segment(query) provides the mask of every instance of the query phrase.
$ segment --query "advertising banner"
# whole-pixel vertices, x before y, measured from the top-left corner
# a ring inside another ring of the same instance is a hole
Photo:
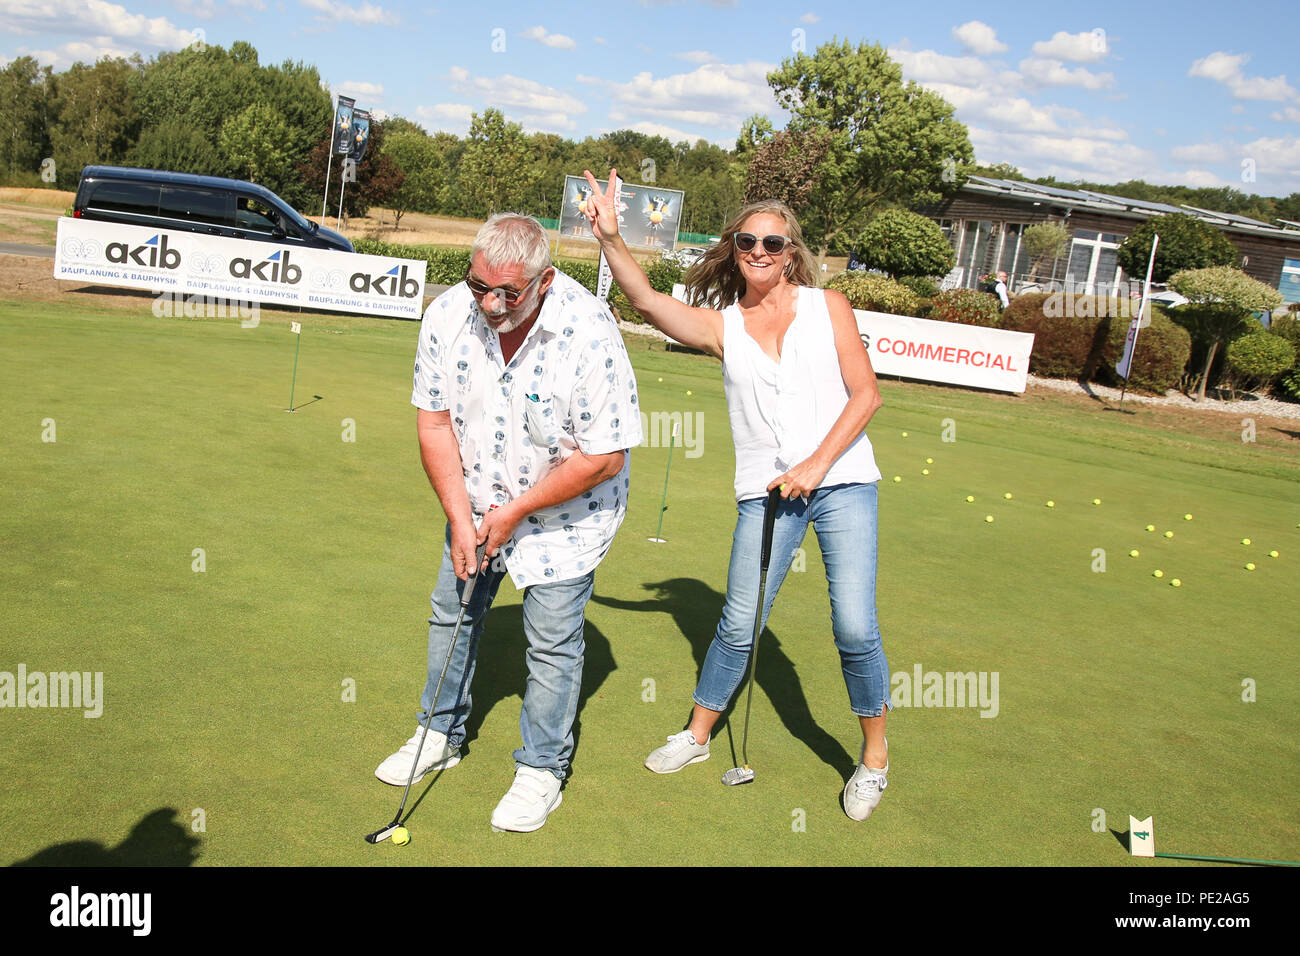
[[[659,188],[653,185],[624,182],[620,191],[621,200],[618,209],[621,236],[628,247],[651,248],[667,251],[674,249],[681,219],[684,196],[683,191]],[[591,232],[584,211],[591,189],[584,176],[565,176],[564,198],[560,219],[561,238],[595,240]]]
[[[353,125],[352,146],[349,157],[353,163],[359,164],[364,157],[370,136],[370,128],[371,116],[369,110],[353,109]]]
[[[298,246],[68,218],[58,221],[54,277],[100,284],[296,306],[313,311],[341,311],[418,319],[422,314],[426,262]]]
[[[1034,340],[1033,334],[922,319],[869,311],[853,310],[861,334],[875,372],[909,378],[1020,393],[1025,391],[1030,357]]]
[[[345,155],[351,151],[353,144],[353,114],[355,99],[339,95],[333,127],[333,155]]]

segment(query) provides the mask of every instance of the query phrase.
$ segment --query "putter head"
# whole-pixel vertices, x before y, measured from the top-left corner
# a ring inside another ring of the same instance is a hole
[[[735,786],[749,783],[754,780],[755,774],[753,770],[747,765],[740,767],[736,767],[728,770],[723,774],[722,779],[723,784],[729,786]]]
[[[393,821],[392,823],[370,834],[366,835],[365,840],[371,844],[376,844],[388,838],[400,825],[399,821]]]

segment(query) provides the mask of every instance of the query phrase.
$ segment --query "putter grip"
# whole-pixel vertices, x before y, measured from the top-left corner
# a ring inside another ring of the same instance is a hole
[[[474,564],[463,587],[460,601],[462,608],[467,608],[477,587],[478,577],[485,555],[487,545],[486,541],[477,546]]]
[[[768,497],[765,505],[761,554],[761,566],[764,571],[769,567],[775,520],[777,508],[781,499],[780,488],[774,488],[769,491]]]

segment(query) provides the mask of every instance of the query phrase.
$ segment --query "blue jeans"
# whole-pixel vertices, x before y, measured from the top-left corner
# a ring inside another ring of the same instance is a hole
[[[877,551],[877,488],[875,483],[826,486],[813,491],[807,503],[798,497],[779,503],[762,612],[763,626],[809,524],[813,522],[825,564],[830,598],[832,631],[854,715],[879,717],[889,705],[889,672],[876,617],[875,594]],[[764,497],[740,501],[733,542],[724,611],[706,656],[693,700],[702,707],[723,712],[746,674],[758,600]]]
[[[562,780],[566,777],[574,745],[572,729],[579,701],[584,651],[584,611],[594,585],[594,570],[584,576],[560,582],[524,588],[523,620],[528,649],[526,656],[529,674],[520,717],[522,746],[513,753],[516,765],[549,771]],[[460,598],[466,583],[456,578],[450,554],[450,532],[448,528],[439,576],[431,597],[432,612],[428,642],[428,674],[416,719],[423,724],[431,706],[435,708],[429,728],[446,734],[453,748],[461,744],[471,705],[470,691],[478,648],[488,612],[506,572],[500,561],[492,561],[466,613],[436,706],[432,699],[460,610]]]

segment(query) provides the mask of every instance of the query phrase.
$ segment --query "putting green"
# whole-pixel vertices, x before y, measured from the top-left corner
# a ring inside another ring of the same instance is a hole
[[[504,584],[483,640],[467,752],[461,765],[412,789],[409,846],[366,845],[361,837],[390,820],[401,793],[373,778],[374,766],[412,733],[423,669],[427,603],[443,536],[440,510],[418,460],[409,390],[416,323],[264,312],[256,329],[231,320],[156,319],[145,297],[110,311],[65,298],[58,304],[0,305],[0,413],[6,445],[0,467],[1,702],[6,672],[102,673],[101,716],[68,707],[0,708],[7,746],[0,748],[0,862],[198,864],[915,864],[1136,865],[1110,832],[1153,814],[1161,852],[1276,859],[1300,859],[1295,797],[1300,787],[1296,569],[1300,556],[1300,456],[1276,436],[1243,444],[1238,420],[1184,428],[1145,409],[1126,416],[1052,395],[1012,397],[888,381],[870,433],[882,468],[879,614],[897,694],[909,698],[890,715],[891,775],[880,811],[865,825],[848,821],[837,802],[860,745],[831,641],[825,583],[814,535],[781,593],[762,643],[750,738],[753,785],[724,788],[719,776],[736,763],[724,725],[707,762],[662,778],[642,769],[645,754],[679,729],[721,606],[733,519],[731,442],[717,363],[628,337],[645,411],[689,414],[691,449],[675,449],[661,545],[653,544],[668,448],[635,450],[629,517],[595,581],[575,762],[562,807],[535,835],[492,834],[487,819],[510,782],[525,669],[518,593]],[[286,414],[294,347],[289,318],[304,323],[293,414]],[[56,816],[59,833],[29,825]]]

